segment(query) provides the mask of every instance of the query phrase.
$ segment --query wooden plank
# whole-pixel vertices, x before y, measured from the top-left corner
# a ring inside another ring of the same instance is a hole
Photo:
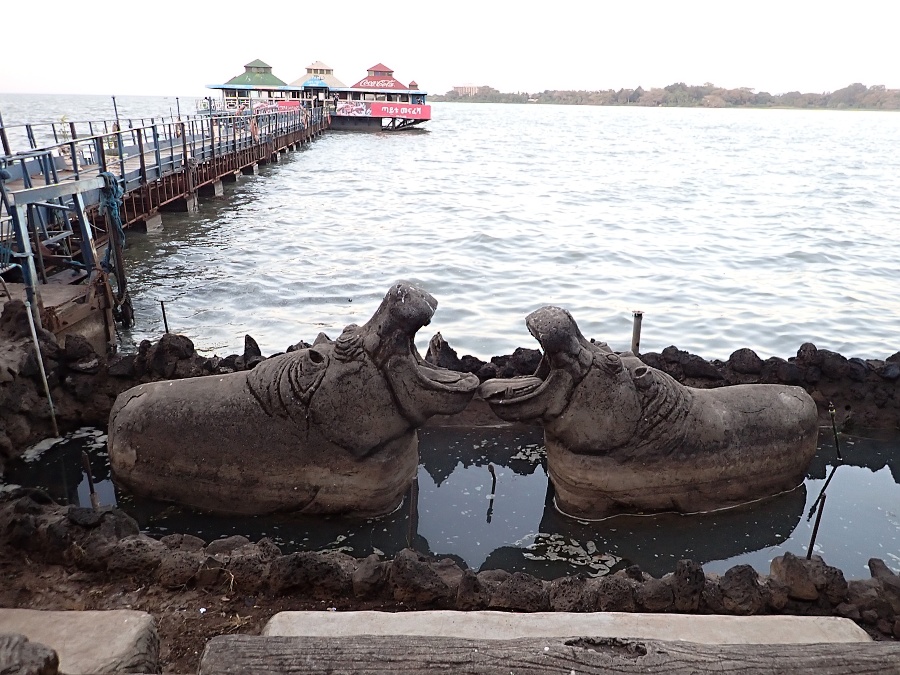
[[[777,674],[829,675],[867,673],[883,675],[900,674],[900,643],[888,642],[788,645],[718,645],[617,638],[534,638],[511,640],[481,640],[412,636],[359,636],[339,638],[299,637],[219,636],[208,642],[201,659],[199,675],[224,675],[240,673],[338,673],[369,674],[438,672],[444,675],[525,675],[541,673],[579,674],[624,673],[656,673],[663,674],[736,672],[762,675]]]

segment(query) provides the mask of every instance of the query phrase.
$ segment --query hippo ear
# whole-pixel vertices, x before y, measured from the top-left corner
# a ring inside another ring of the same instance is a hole
[[[624,367],[621,359],[616,353],[595,353],[594,363],[600,367],[609,374],[616,374],[622,371]]]
[[[652,370],[647,366],[642,365],[636,368],[632,371],[632,378],[635,385],[638,389],[645,390],[649,388],[653,383]]]

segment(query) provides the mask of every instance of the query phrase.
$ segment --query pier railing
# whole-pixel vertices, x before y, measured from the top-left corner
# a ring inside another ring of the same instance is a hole
[[[81,321],[86,310],[125,315],[130,311],[121,252],[123,227],[160,221],[159,210],[191,211],[197,209],[197,193],[222,194],[222,181],[235,179],[239,173],[256,173],[257,165],[280,161],[281,154],[311,141],[329,127],[330,117],[326,108],[318,106],[254,114],[213,114],[140,123],[67,123],[65,131],[56,124],[23,125],[30,149],[14,153],[0,117],[0,275],[21,284],[22,295],[32,302],[37,322],[57,331]],[[39,291],[42,283],[54,286],[80,284],[84,291],[53,304]],[[108,320],[104,319],[103,341],[115,336]],[[97,256],[97,248],[109,244],[104,262]],[[107,275],[115,275],[117,288],[114,294]],[[35,148],[49,134],[55,142]]]
[[[279,151],[308,141],[328,127],[329,117],[326,108],[316,107],[311,109],[300,108],[261,114],[219,114],[187,117],[183,119],[163,118],[150,124],[140,124],[127,119],[128,127],[119,129],[116,122],[68,122],[62,129],[58,123],[26,125],[30,145],[48,135],[59,141],[46,146],[0,156],[0,167],[7,171],[6,192],[72,180],[76,181],[109,172],[120,180],[126,194],[124,223],[132,223],[153,210],[219,179],[224,175],[255,164],[271,162]],[[96,195],[86,195],[86,205],[97,204]],[[140,191],[140,200],[127,198]],[[83,135],[84,129],[102,131]]]

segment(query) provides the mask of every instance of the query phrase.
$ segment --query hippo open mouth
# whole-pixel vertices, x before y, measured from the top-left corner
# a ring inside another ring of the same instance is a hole
[[[501,419],[523,420],[557,416],[565,406],[569,393],[583,379],[590,369],[593,358],[593,351],[599,348],[585,339],[569,312],[561,308],[548,306],[535,311],[526,318],[526,327],[541,346],[544,355],[534,375],[490,380],[481,385],[480,393]]]
[[[386,377],[402,413],[406,418],[417,425],[436,414],[453,414],[465,408],[479,385],[477,377],[471,374],[455,372],[434,367],[423,359],[415,346],[414,339],[419,329],[429,324],[438,302],[427,292],[405,282],[399,282],[392,287],[373,316],[358,332],[362,339],[362,346]]]

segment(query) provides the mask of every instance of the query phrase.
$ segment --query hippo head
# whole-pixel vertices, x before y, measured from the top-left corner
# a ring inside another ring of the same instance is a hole
[[[606,350],[605,345],[596,345],[584,338],[570,313],[563,308],[548,306],[535,311],[526,318],[526,325],[530,333],[541,345],[543,352],[542,361],[533,376],[489,380],[482,385],[481,394],[500,418],[509,421],[521,421],[552,418],[559,415],[568,402],[574,388],[590,371],[596,352]]]
[[[525,318],[528,329],[541,345],[544,355],[537,372],[529,377],[490,380],[481,385],[481,394],[500,418],[509,421],[542,421],[546,431],[572,451],[595,454],[616,448],[632,439],[642,415],[642,391],[650,370],[630,353],[614,354],[605,343],[594,343],[584,338],[570,313],[558,307],[543,307]]]
[[[349,326],[335,344],[338,358],[352,342],[361,347],[387,380],[402,415],[417,427],[434,414],[454,414],[464,409],[472,398],[479,384],[477,377],[471,374],[459,373],[436,367],[426,362],[419,354],[414,342],[417,331],[430,323],[438,303],[430,294],[402,280],[391,288],[370,320],[361,327]]]

